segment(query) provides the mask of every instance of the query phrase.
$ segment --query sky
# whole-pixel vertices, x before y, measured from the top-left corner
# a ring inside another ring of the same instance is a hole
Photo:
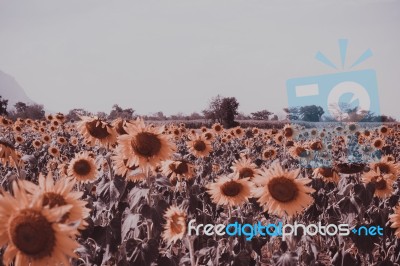
[[[400,0],[200,0],[139,1],[81,0],[0,0],[0,70],[14,77],[32,100],[45,105],[46,109],[65,112],[73,108],[84,108],[92,112],[107,111],[116,103],[125,108],[132,108],[142,115],[162,111],[167,114],[200,112],[207,107],[210,98],[219,94],[226,97],[236,97],[240,103],[239,111],[249,113],[264,109],[279,113],[288,105],[286,81],[292,78],[338,73],[349,69],[333,69],[314,59],[319,50],[336,64],[340,65],[338,39],[345,38],[349,41],[346,62],[353,62],[369,47],[374,56],[351,70],[374,69],[377,74],[381,112],[400,118],[400,90],[398,86],[400,75]]]

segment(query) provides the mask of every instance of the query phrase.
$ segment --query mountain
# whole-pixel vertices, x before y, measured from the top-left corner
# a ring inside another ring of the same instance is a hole
[[[13,77],[1,71],[0,72],[0,95],[1,95],[3,99],[7,99],[8,101],[8,109],[12,108],[16,102],[33,103],[34,103],[26,94],[24,90]]]

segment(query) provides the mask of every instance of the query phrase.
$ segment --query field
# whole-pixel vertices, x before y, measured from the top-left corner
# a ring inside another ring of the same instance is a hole
[[[400,216],[399,197],[400,153],[399,149],[400,129],[397,124],[317,123],[297,124],[285,124],[281,122],[258,124],[249,122],[233,129],[224,129],[219,123],[200,127],[199,122],[150,122],[139,119],[130,121],[120,119],[106,121],[93,117],[81,117],[81,121],[67,122],[63,114],[47,115],[44,121],[20,119],[14,122],[0,116],[0,170],[2,187],[0,193],[0,259],[6,265],[118,265],[373,265],[397,265],[400,261]],[[257,230],[250,226],[235,235],[208,233],[205,226],[258,224],[298,224],[337,228],[342,224],[348,226],[348,234],[325,229],[317,233],[300,228],[295,235],[256,234]]]

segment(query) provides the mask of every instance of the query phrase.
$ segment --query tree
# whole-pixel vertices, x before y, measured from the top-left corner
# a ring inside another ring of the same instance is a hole
[[[4,99],[4,101],[1,95],[0,96],[0,115],[6,115],[8,114],[7,109],[8,104],[8,100]]]
[[[70,110],[66,116],[67,121],[78,121],[80,120],[80,116],[90,116],[91,114],[91,113],[81,108],[76,108],[71,110]]]
[[[311,106],[303,106],[299,108],[300,118],[304,121],[315,122],[319,122],[321,118],[324,113],[324,111],[322,107],[314,105],[309,105]]]
[[[27,104],[22,102],[17,102],[14,106],[17,112],[18,113],[22,114],[26,112],[27,106]]]
[[[113,119],[120,118],[128,120],[133,119],[133,114],[135,111],[131,108],[124,109],[119,106],[118,104],[114,104],[110,113],[108,116],[108,119],[113,120]]]
[[[273,114],[273,113],[265,109],[260,111],[252,113],[251,112],[252,118],[252,119],[257,120],[269,120],[269,116]]]
[[[208,109],[203,111],[205,118],[210,120],[213,122],[218,122],[223,124],[225,128],[229,128],[239,125],[235,120],[234,122],[235,117],[238,113],[238,109],[239,105],[235,97],[226,97],[224,98],[219,95],[211,99]]]
[[[300,120],[300,115],[299,108],[297,107],[288,107],[290,108],[286,108],[282,109],[288,114],[286,114],[286,118],[290,120]]]

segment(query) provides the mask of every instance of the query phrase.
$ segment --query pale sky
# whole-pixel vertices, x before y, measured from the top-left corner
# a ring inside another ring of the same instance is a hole
[[[103,0],[0,0],[0,69],[16,78],[31,99],[46,106],[48,110],[63,111],[80,107],[93,112],[110,110],[114,102],[125,108],[131,107],[141,114],[147,114],[162,111],[167,114],[199,112],[206,107],[210,98],[218,94],[237,98],[240,103],[240,111],[248,113],[263,109],[279,112],[287,105],[286,80],[295,77],[334,73],[339,72],[326,66],[314,59],[316,51],[321,51],[340,66],[338,39],[349,38],[348,62],[354,61],[369,47],[374,55],[355,69],[375,69],[377,73],[381,112],[400,118],[400,90],[398,86],[400,74],[400,0],[377,0],[373,1],[351,0],[224,0],[117,1]]]

